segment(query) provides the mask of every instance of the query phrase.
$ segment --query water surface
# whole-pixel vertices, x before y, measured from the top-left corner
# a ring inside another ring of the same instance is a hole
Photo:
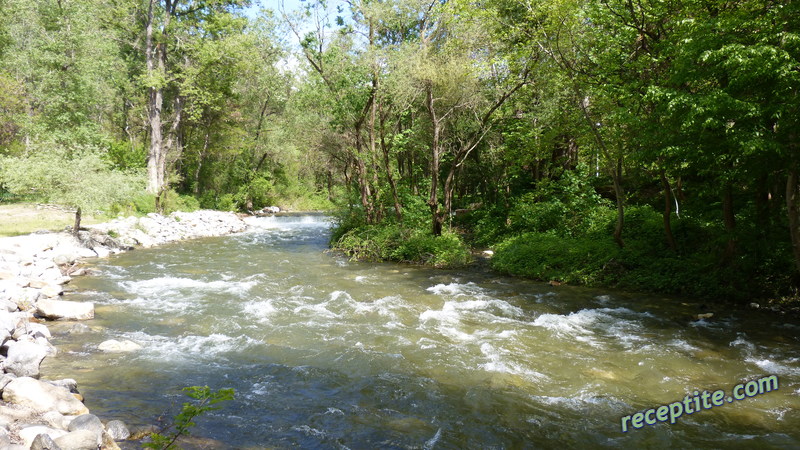
[[[339,448],[452,448],[609,447],[786,448],[800,446],[800,325],[770,313],[716,310],[713,319],[697,321],[690,316],[704,311],[691,301],[542,284],[470,270],[444,271],[404,265],[357,263],[326,251],[329,230],[323,217],[258,218],[256,229],[237,235],[191,241],[123,254],[95,264],[101,275],[73,280],[71,299],[95,301],[97,309],[90,334],[65,334],[68,323],[54,328],[60,355],[45,362],[46,375],[76,378],[92,412],[106,419],[119,418],[133,424],[152,423],[160,414],[173,415],[184,400],[179,388],[191,385],[235,388],[237,400],[201,420],[195,432],[236,448],[282,447]],[[679,418],[675,425],[661,424],[621,433],[620,417],[678,400],[696,390],[730,390],[737,383],[772,374],[780,376],[780,390]],[[145,348],[130,354],[106,354],[96,349],[106,339],[131,339]]]

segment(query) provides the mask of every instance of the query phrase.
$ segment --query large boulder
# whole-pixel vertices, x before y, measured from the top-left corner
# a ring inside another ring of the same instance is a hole
[[[8,348],[7,357],[3,364],[4,370],[19,377],[28,377],[39,378],[39,367],[42,361],[48,353],[47,348],[32,342],[18,341],[11,341],[7,346]]]
[[[90,302],[76,302],[59,300],[45,299],[41,299],[37,304],[37,314],[48,319],[85,320],[94,318],[94,304]]]
[[[69,423],[67,430],[71,432],[81,430],[87,430],[99,435],[105,430],[101,420],[96,416],[92,414],[84,414],[76,417]]]
[[[85,414],[89,412],[85,405],[70,393],[67,389],[60,387],[28,377],[21,377],[13,380],[4,387],[2,398],[6,402],[28,407],[38,412],[43,413],[54,410],[64,415],[76,415]]]
[[[102,441],[102,435],[89,430],[77,430],[64,435],[55,439],[55,443],[63,450],[97,450]]]
[[[118,440],[124,440],[129,438],[131,434],[125,423],[119,420],[112,420],[107,423],[105,428],[107,432],[113,439]]]

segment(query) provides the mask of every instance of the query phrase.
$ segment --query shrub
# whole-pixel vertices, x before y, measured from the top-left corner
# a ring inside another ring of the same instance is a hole
[[[375,261],[386,260],[429,265],[437,267],[451,267],[463,265],[470,262],[471,256],[469,249],[457,234],[447,231],[440,236],[434,236],[430,232],[405,228],[397,224],[381,224],[379,225],[363,225],[354,227],[345,232],[338,234],[339,238],[332,242],[332,248],[346,253],[358,260],[370,260]],[[335,230],[342,230],[341,226]]]
[[[81,208],[88,213],[110,210],[113,204],[123,204],[145,191],[145,176],[142,170],[121,171],[112,169],[99,150],[93,148],[75,149],[71,151],[62,148],[40,149],[26,156],[3,158],[0,162],[0,178],[3,184],[10,193],[43,201]]]

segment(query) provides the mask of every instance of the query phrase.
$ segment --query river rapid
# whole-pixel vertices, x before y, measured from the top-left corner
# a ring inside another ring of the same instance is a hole
[[[714,308],[714,318],[695,321],[692,316],[705,311],[697,303],[651,296],[543,284],[499,276],[479,270],[444,271],[405,265],[359,263],[326,251],[329,232],[324,216],[253,218],[251,231],[219,238],[207,238],[130,252],[94,262],[99,275],[73,280],[70,299],[96,302],[96,316],[88,333],[66,333],[69,324],[52,327],[59,355],[46,361],[42,369],[47,378],[76,378],[90,410],[105,419],[119,418],[131,424],[153,423],[162,413],[171,416],[186,399],[179,389],[193,385],[235,388],[236,399],[199,420],[194,434],[217,440],[231,448],[490,448],[569,447],[787,448],[800,446],[800,324],[775,314]],[[779,390],[681,417],[674,424],[664,423],[621,432],[621,417],[680,400],[694,391],[732,390],[737,383],[777,374]],[[96,346],[107,339],[130,339],[144,348],[132,353],[103,353]]]

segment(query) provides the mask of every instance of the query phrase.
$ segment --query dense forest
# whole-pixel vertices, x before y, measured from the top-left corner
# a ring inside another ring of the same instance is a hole
[[[111,215],[198,208],[251,211],[273,204],[289,209],[330,209],[338,220],[331,245],[358,258],[415,262],[446,266],[468,263],[472,249],[493,249],[491,264],[497,271],[548,281],[607,286],[741,302],[797,299],[800,275],[800,4],[791,0],[548,0],[387,0],[305,1],[295,10],[270,1],[259,11],[245,0],[0,0],[0,201],[47,201]]]

